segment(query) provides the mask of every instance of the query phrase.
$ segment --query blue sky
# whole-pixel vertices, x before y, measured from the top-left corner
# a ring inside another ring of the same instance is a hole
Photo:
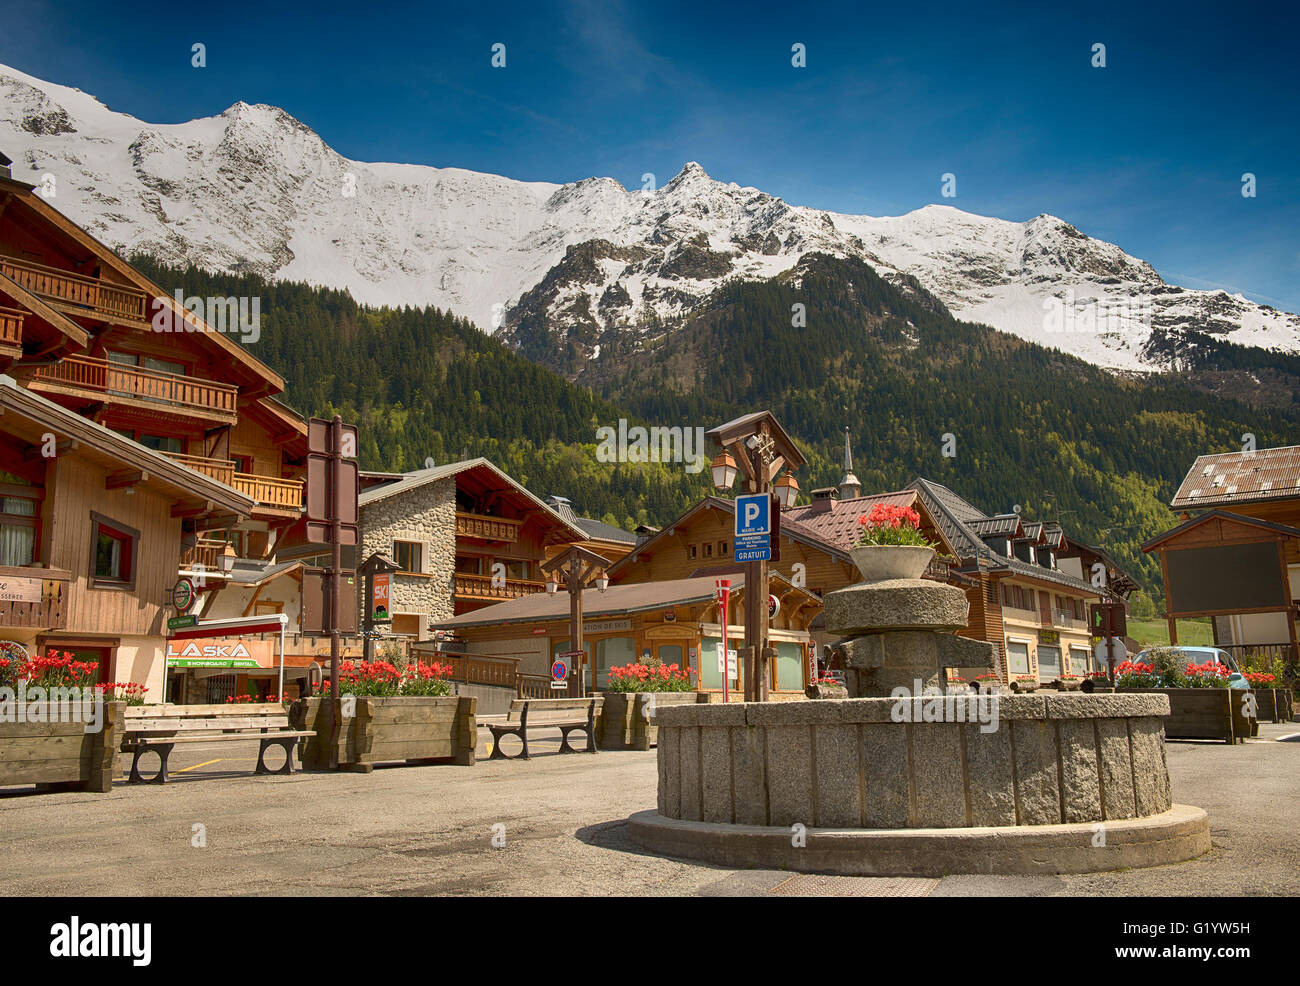
[[[34,0],[0,37],[0,61],[40,77],[90,91],[115,109],[156,123],[216,114],[237,100],[281,105],[349,158],[462,167],[522,179],[561,182],[606,174],[635,189],[648,171],[662,184],[693,159],[716,178],[758,187],[794,203],[843,212],[893,215],[933,202],[1018,221],[1050,212],[1151,262],[1168,280],[1192,287],[1222,287],[1300,313],[1300,136],[1296,106],[1300,69],[1293,47],[1300,15],[1283,7],[1247,3],[1004,5],[734,3],[495,3],[187,5]],[[957,198],[940,197],[940,175],[957,175]],[[192,43],[207,45],[207,68],[190,67]],[[506,44],[506,68],[491,67],[491,47]],[[806,45],[807,68],[790,65],[794,43]],[[1257,197],[1243,198],[1241,175],[1256,175]],[[1106,68],[1091,67],[1094,43],[1106,44]]]

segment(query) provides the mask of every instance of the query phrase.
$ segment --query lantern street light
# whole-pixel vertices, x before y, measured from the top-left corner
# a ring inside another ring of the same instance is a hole
[[[604,593],[607,589],[610,581],[607,575],[603,570],[594,581],[599,592]]]
[[[807,461],[770,411],[759,411],[710,429],[706,434],[721,450],[712,463],[713,482],[719,491],[730,489],[736,477],[737,465],[745,478],[744,491],[749,494],[776,495],[778,505],[773,505],[773,527],[779,531],[780,506],[793,505],[798,492],[797,482],[790,475],[774,487],[774,482],[783,469],[789,472],[806,465]],[[768,561],[748,561],[745,570],[745,638],[743,684],[746,701],[766,701],[768,696],[768,661],[776,655],[767,647],[770,616],[766,602],[769,595]],[[779,538],[771,538],[771,558],[779,561]]]
[[[776,481],[773,487],[774,492],[783,509],[790,509],[795,505],[800,488],[796,477],[791,472],[786,472]]]
[[[734,484],[738,471],[737,464],[729,452],[723,450],[712,460],[711,469],[715,489],[722,493],[731,489]]]

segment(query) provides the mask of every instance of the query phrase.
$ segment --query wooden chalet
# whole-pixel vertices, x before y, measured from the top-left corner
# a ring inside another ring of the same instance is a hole
[[[176,537],[150,537],[150,578],[169,588],[181,574],[193,576],[208,592],[229,577],[230,560],[241,557],[270,564],[278,536],[302,515],[307,427],[301,416],[277,400],[285,382],[233,337],[239,331],[254,345],[256,325],[239,324],[238,311],[253,314],[251,299],[189,298],[154,283],[61,213],[30,184],[12,179],[8,168],[0,164],[0,368],[18,386],[124,441],[132,456],[122,456],[111,490],[140,490],[171,475],[190,484],[191,493],[169,506]],[[134,589],[116,590],[121,604],[135,607],[134,631],[161,603],[160,591],[126,604]],[[79,517],[82,506],[63,486],[59,516]],[[143,669],[135,662],[136,681],[161,682],[162,667]],[[88,477],[84,497],[101,500],[103,483]],[[108,619],[76,628],[82,635],[117,625]],[[151,468],[126,469],[143,451],[148,452]],[[214,311],[232,320],[222,332],[210,322]]]
[[[1142,550],[1160,554],[1171,640],[1176,640],[1176,618],[1211,616],[1215,644],[1251,664],[1269,665],[1277,657],[1294,664],[1298,656],[1295,600],[1300,595],[1300,463],[1300,446],[1201,455],[1193,463],[1170,504],[1184,522],[1144,544]]]

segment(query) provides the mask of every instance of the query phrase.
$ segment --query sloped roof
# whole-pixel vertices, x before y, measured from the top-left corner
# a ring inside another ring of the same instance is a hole
[[[567,498],[556,496],[547,497],[547,505],[567,521],[575,524],[588,533],[588,538],[626,544],[636,544],[636,535],[596,519],[577,516]]]
[[[358,503],[361,508],[412,491],[433,482],[455,476],[471,470],[486,469],[502,482],[529,500],[535,507],[566,528],[575,540],[587,540],[588,533],[575,522],[566,519],[511,477],[485,458],[479,457],[401,474],[402,479],[373,486],[358,494]]]
[[[1020,531],[1021,525],[1019,515],[1014,514],[1005,514],[979,520],[970,521],[968,525],[975,534],[982,538],[996,536],[1013,537]]]
[[[1284,447],[1203,455],[1198,457],[1182,482],[1170,505],[1175,509],[1194,509],[1300,497],[1300,446]]]
[[[847,552],[856,545],[859,532],[858,518],[878,504],[911,508],[917,501],[917,494],[913,489],[886,493],[862,496],[842,500],[820,501],[783,511],[781,521],[783,534],[792,525],[826,544]]]
[[[1262,531],[1286,537],[1300,539],[1300,529],[1222,510],[1215,509],[1191,518],[1149,540],[1141,545],[1141,551],[1147,553],[1193,528],[1218,520],[1223,520],[1235,524],[1257,528]]]
[[[1006,517],[990,518],[957,494],[940,484],[918,477],[908,487],[916,491],[962,561],[970,559],[979,567],[1052,582],[1075,589],[1093,590],[1090,584],[1060,571],[996,553],[983,540],[977,529],[985,527],[986,522]],[[1044,528],[1043,522],[1022,522],[1027,532],[1031,524],[1036,526],[1035,541]]]
[[[584,621],[599,617],[619,616],[668,607],[709,601],[715,597],[715,574],[705,576],[665,581],[612,585],[603,593],[593,587],[582,591],[582,604]],[[454,629],[476,626],[547,622],[570,618],[570,602],[568,592],[534,594],[495,604],[430,625],[439,629]],[[821,600],[808,590],[795,587],[780,573],[772,572],[770,579],[806,596],[819,604]],[[732,575],[732,592],[743,589],[744,577]]]

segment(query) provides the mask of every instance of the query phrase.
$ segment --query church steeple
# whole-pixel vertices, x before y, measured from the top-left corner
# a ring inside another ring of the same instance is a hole
[[[861,483],[853,472],[849,427],[845,426],[844,463],[844,475],[839,484],[839,499],[842,501],[858,497],[861,493]]]

